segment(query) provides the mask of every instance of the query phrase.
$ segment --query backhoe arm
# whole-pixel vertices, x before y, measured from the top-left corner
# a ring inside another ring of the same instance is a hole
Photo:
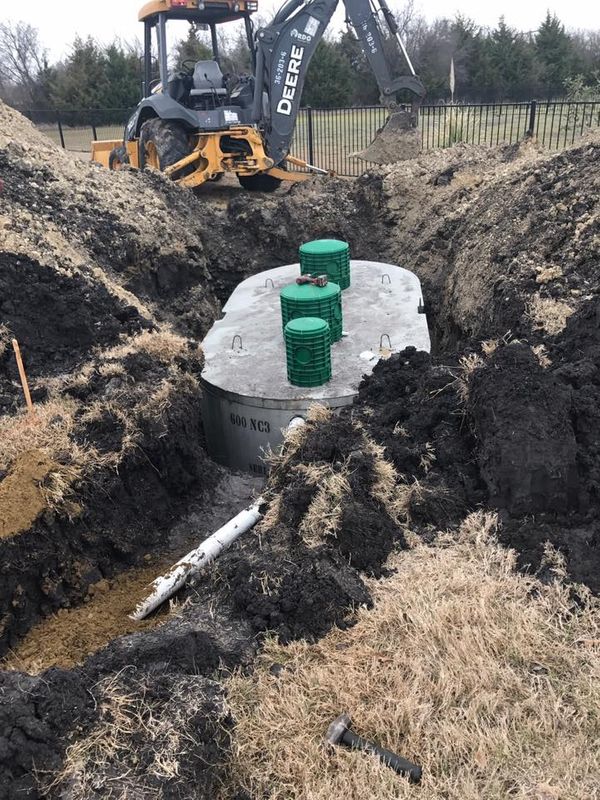
[[[257,67],[253,113],[254,121],[265,123],[265,136],[268,155],[278,165],[288,153],[296,124],[303,88],[310,61],[337,5],[338,0],[313,0],[305,5],[303,0],[290,0],[281,9],[269,25],[257,31]]]
[[[296,123],[304,84],[310,61],[338,4],[338,0],[288,0],[269,25],[258,30],[256,37],[257,53],[256,78],[252,120],[265,126],[265,138],[269,157],[278,165],[288,154]],[[423,85],[417,77],[398,33],[397,25],[385,0],[343,0],[349,21],[354,28],[359,41],[373,71],[381,92],[382,102],[392,110],[397,106],[397,92],[408,89],[419,100],[426,94]],[[395,76],[384,49],[385,36],[383,32],[386,28],[391,33],[407,63],[411,74]]]
[[[409,90],[414,96],[413,107],[417,106],[425,94],[425,88],[417,76],[399,33],[396,21],[385,0],[343,0],[347,13],[347,20],[353,27],[362,49],[370,64],[380,90],[382,103],[392,110],[398,106],[397,93],[403,90]],[[409,75],[394,76],[389,60],[384,50],[385,36],[383,32],[386,28],[390,32],[410,71]]]

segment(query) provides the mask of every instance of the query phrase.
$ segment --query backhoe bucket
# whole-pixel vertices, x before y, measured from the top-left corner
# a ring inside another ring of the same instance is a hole
[[[417,114],[412,111],[400,111],[391,114],[386,123],[378,130],[374,139],[367,148],[351,155],[369,162],[382,165],[415,158],[422,150],[421,132],[417,125]]]

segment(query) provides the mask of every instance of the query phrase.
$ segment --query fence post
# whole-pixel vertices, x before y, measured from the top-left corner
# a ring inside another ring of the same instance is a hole
[[[314,157],[313,134],[313,128],[312,107],[308,106],[307,109],[307,118],[308,146],[308,162],[312,165],[314,165]]]
[[[98,140],[97,132],[96,130],[96,126],[93,120],[91,122],[91,127],[93,136],[93,140],[96,141]]]
[[[60,118],[60,117],[57,113],[57,118],[56,116],[61,145],[63,149],[66,149],[63,131],[62,124]]]
[[[526,136],[531,139],[534,135],[536,118],[537,102],[533,99],[530,104],[529,113],[529,119],[528,128],[526,132]]]

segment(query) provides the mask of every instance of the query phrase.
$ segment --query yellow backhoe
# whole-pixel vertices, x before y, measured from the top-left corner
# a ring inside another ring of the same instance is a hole
[[[123,140],[92,142],[92,159],[114,170],[126,165],[159,169],[180,184],[191,188],[218,179],[228,172],[236,174],[243,188],[272,191],[284,180],[297,181],[306,179],[313,172],[327,172],[290,155],[290,147],[300,106],[302,91],[310,60],[329,23],[339,0],[288,0],[277,13],[271,23],[255,31],[250,17],[258,10],[256,0],[152,0],[143,7],[138,17],[144,24],[144,97],[126,124]],[[404,141],[410,155],[414,155],[417,138],[417,110],[426,90],[416,75],[385,0],[342,0],[348,18],[376,77],[383,102],[392,114],[387,132],[393,131],[393,141],[363,154],[369,161],[400,160]],[[169,70],[166,33],[168,20],[182,20],[208,27],[211,33],[212,59],[183,63],[179,69]],[[243,19],[252,62],[252,75],[238,77],[233,87],[227,84],[221,69],[217,25]],[[409,74],[395,76],[384,43],[394,41],[408,67]],[[156,37],[160,78],[152,80],[152,34]],[[401,95],[411,96],[411,110],[401,112]],[[385,128],[380,141],[386,141]]]

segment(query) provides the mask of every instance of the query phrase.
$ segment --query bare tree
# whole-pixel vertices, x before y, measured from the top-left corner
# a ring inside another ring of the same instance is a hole
[[[47,66],[46,53],[39,40],[38,30],[29,24],[22,22],[12,23],[3,21],[0,25],[0,83],[5,92],[8,89],[17,90],[23,98],[31,101],[35,99],[39,76]]]

